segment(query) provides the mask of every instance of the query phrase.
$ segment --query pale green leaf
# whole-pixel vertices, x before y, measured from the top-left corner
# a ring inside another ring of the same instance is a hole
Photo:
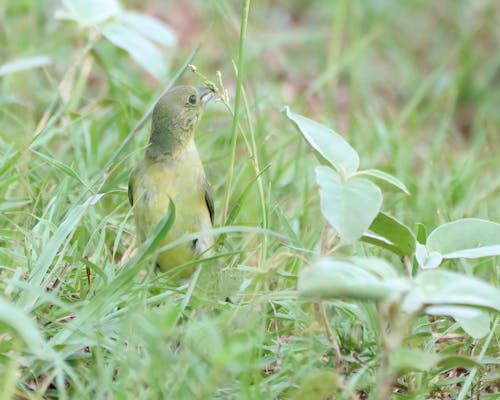
[[[120,3],[116,0],[64,0],[62,1],[64,8],[56,11],[56,19],[73,20],[84,26],[92,26],[103,22],[119,14],[122,9]]]
[[[163,56],[159,49],[147,38],[140,33],[122,22],[118,20],[113,20],[105,24],[102,28],[103,35],[113,44],[123,49],[143,68],[152,75],[158,79],[164,78],[166,74],[166,64]]]
[[[442,255],[439,252],[433,251],[428,254],[426,246],[416,242],[416,248],[415,255],[418,265],[423,269],[430,269],[437,268],[441,264],[443,259]]]
[[[282,110],[290,121],[292,121],[310,145],[344,177],[348,176],[356,172],[359,166],[359,157],[357,153],[343,137],[325,126],[315,121],[290,111],[289,107],[285,106]]]
[[[305,297],[319,299],[346,298],[360,300],[381,301],[409,290],[409,286],[405,281],[398,279],[391,279],[383,280],[366,269],[355,264],[349,261],[332,258],[322,258],[309,267],[304,269],[299,275],[298,286],[299,293]]]
[[[465,332],[473,338],[478,339],[485,337],[489,333],[490,329],[490,316],[487,312],[479,311],[478,315],[467,318],[455,318]]]
[[[147,15],[134,12],[125,12],[120,16],[120,20],[124,22],[132,28],[146,37],[166,47],[176,46],[177,41],[176,35],[170,27],[159,20],[151,17]]]
[[[487,220],[472,218],[467,218],[444,224],[440,226],[430,233],[427,239],[427,249],[428,253],[435,251],[442,254],[443,258],[457,258],[461,257],[468,258],[475,258],[500,255],[500,224]]]
[[[421,350],[404,348],[397,348],[390,352],[389,358],[392,368],[398,371],[427,371],[433,368],[439,361],[441,357],[439,354],[426,352]]]
[[[320,197],[321,209],[325,217],[332,226],[338,233],[343,244],[351,244],[357,241],[368,229],[379,212],[382,202],[382,194],[379,188],[375,184],[368,180],[356,177],[343,181],[338,173],[326,166],[320,166],[316,168],[316,178],[317,182],[320,187]]]
[[[496,311],[500,311],[500,290],[476,278],[441,269],[435,269],[422,272],[415,278],[420,295],[422,296],[423,302],[429,306],[459,306],[484,308]],[[454,310],[450,308],[448,315],[455,315]]]
[[[398,179],[392,175],[380,170],[374,169],[369,169],[367,170],[359,171],[355,174],[358,176],[364,176],[378,180],[382,181],[399,190],[408,195],[411,194],[410,193],[406,186]]]
[[[356,257],[350,257],[349,261],[356,265],[365,269],[365,270],[382,279],[394,279],[398,277],[398,274],[395,268],[388,262],[384,259],[375,257]]]

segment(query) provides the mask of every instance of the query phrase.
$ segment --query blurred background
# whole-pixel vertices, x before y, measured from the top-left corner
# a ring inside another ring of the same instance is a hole
[[[408,186],[411,196],[385,191],[383,208],[415,230],[420,221],[430,231],[441,223],[468,216],[500,221],[500,1],[490,0],[365,0],[253,0],[250,6],[242,75],[244,90],[234,168],[230,166],[232,127],[242,1],[0,0],[0,290],[13,309],[0,303],[0,323],[12,334],[2,336],[0,374],[5,393],[28,399],[35,391],[45,398],[59,398],[66,386],[80,398],[171,398],[310,398],[296,391],[308,376],[315,382],[332,381],[332,357],[320,318],[312,305],[303,305],[289,292],[296,289],[297,275],[319,252],[324,225],[314,173],[317,160],[301,136],[280,112],[283,106],[330,127],[343,136],[360,154],[362,168],[376,168],[393,174]],[[228,224],[264,228],[293,239],[287,241],[252,230],[228,235],[222,251],[224,266],[242,274],[229,290],[242,296],[236,306],[196,292],[186,309],[180,309],[178,299],[185,294],[165,275],[154,275],[149,283],[121,272],[124,255],[133,245],[134,231],[126,191],[130,170],[143,153],[149,134],[148,111],[165,87],[178,83],[203,84],[203,79],[186,67],[189,62],[210,80],[228,89],[229,108],[216,101],[207,106],[196,140],[214,191],[217,226],[222,223],[225,198],[229,198]],[[381,352],[375,306],[338,301],[329,313],[344,356],[343,373],[362,398],[377,381],[374,371]],[[466,379],[459,372],[444,376],[438,368],[401,378],[401,393],[419,392],[422,399],[436,382],[453,385]],[[405,340],[416,347],[435,349],[437,332],[457,332],[457,325],[445,318],[431,320],[424,317]],[[492,258],[485,262],[452,264],[453,268],[489,281],[498,281],[498,264]],[[470,354],[474,341],[459,331],[457,341],[437,343],[451,354]],[[405,274],[399,258],[362,244],[352,252],[383,256]],[[488,349],[492,358],[499,353],[497,343]],[[235,174],[228,188],[228,168]]]
[[[270,172],[279,171],[279,182],[286,185],[289,160],[283,166],[276,159],[295,158],[301,138],[284,123],[279,111],[285,103],[295,111],[326,124],[345,136],[361,154],[363,165],[382,167],[402,178],[416,191],[443,190],[442,196],[459,206],[456,217],[479,212],[485,214],[492,212],[467,199],[471,194],[498,187],[498,151],[500,116],[498,106],[500,99],[499,4],[495,1],[443,1],[439,2],[380,0],[353,3],[349,1],[259,1],[251,4],[245,55],[244,83],[249,97],[254,127],[259,143],[264,143],[261,165],[268,165],[274,159]],[[29,145],[34,133],[44,128],[55,101],[66,101],[65,118],[43,140],[58,140],[52,151],[62,150],[70,138],[71,122],[78,118],[90,131],[100,130],[99,144],[84,170],[96,173],[153,99],[166,86],[196,47],[201,46],[192,63],[211,80],[217,81],[216,71],[221,71],[224,84],[232,97],[235,89],[234,62],[237,56],[242,1],[125,1],[37,1],[0,2],[1,133],[4,154],[12,145],[19,150]],[[214,134],[200,137],[199,141],[215,171],[226,162],[231,122],[229,114],[221,107],[213,106],[208,112],[214,120],[205,124]],[[179,82],[199,83],[199,78],[187,70]],[[120,22],[116,15],[126,9],[132,16]],[[133,16],[146,16],[155,21],[132,21]],[[148,130],[137,138],[139,144],[144,144]],[[110,119],[108,124],[95,122],[104,116]],[[481,179],[486,179],[482,189],[477,188]]]

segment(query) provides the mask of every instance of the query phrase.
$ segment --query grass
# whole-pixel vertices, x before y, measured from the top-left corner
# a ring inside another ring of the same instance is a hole
[[[381,378],[376,371],[385,351],[381,344],[377,308],[371,303],[338,300],[327,303],[327,317],[343,356],[340,372],[334,369],[335,359],[318,306],[297,298],[297,276],[320,252],[324,225],[313,169],[318,163],[304,141],[279,112],[284,104],[342,133],[361,156],[363,168],[377,167],[398,177],[410,188],[411,196],[387,192],[383,206],[416,231],[415,221],[423,223],[429,231],[443,222],[473,216],[500,222],[500,135],[500,55],[495,50],[499,9],[494,1],[429,3],[386,1],[249,2],[247,34],[238,43],[243,5],[230,2],[127,2],[126,7],[160,18],[178,29],[180,45],[167,49],[171,70],[157,81],[122,51],[83,26],[53,18],[59,2],[20,1],[0,3],[0,317],[0,399],[83,398],[261,399],[278,398],[375,398],[374,390]],[[217,227],[226,222],[225,240],[214,259],[205,260],[196,285],[175,279],[175,272],[149,273],[153,251],[120,265],[135,237],[126,191],[128,175],[146,145],[150,108],[166,86],[181,82],[199,84],[199,77],[184,69],[190,61],[215,82],[217,69],[232,98],[235,93],[234,116],[219,102],[208,106],[196,141],[213,185]],[[482,357],[477,364],[399,372],[391,397],[399,399],[494,397],[497,390],[498,323],[481,339],[470,338],[453,319],[420,317],[404,337],[403,345],[458,356]],[[449,263],[444,267],[498,285],[498,257]],[[398,259],[373,246],[358,244],[349,253],[382,256],[404,274],[405,268]],[[1,66],[18,59],[29,59],[37,65],[10,73]]]

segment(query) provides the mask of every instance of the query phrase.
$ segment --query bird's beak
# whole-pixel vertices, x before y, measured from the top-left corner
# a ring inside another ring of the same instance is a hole
[[[200,101],[203,104],[207,103],[215,94],[215,93],[211,88],[207,87],[198,86],[197,89]]]

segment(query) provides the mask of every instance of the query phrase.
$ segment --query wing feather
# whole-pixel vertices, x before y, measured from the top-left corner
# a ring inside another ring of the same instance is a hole
[[[211,188],[210,184],[206,178],[204,183],[205,189],[205,201],[209,212],[210,218],[212,225],[214,224],[214,214],[215,212],[214,207],[214,203],[212,195]]]

